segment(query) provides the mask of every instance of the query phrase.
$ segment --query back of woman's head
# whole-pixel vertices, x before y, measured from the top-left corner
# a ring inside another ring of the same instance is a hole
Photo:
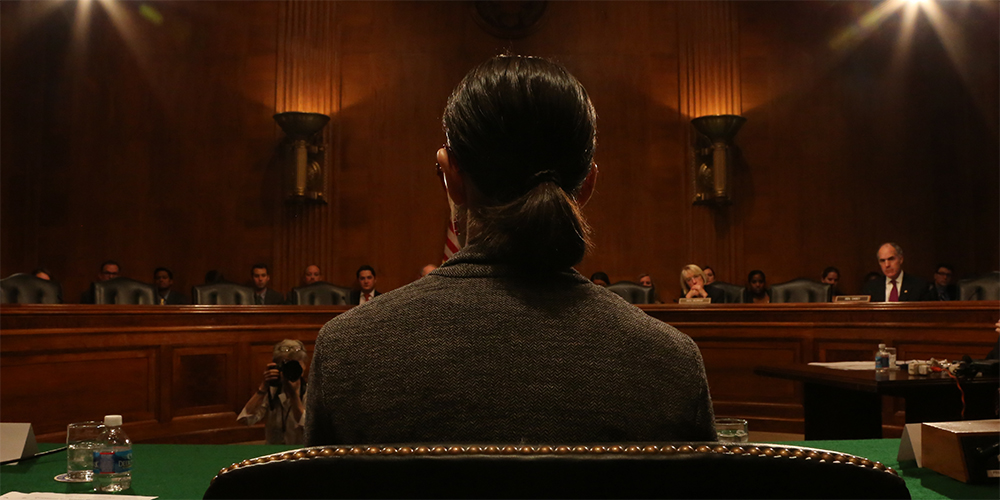
[[[470,241],[504,261],[535,270],[555,270],[571,267],[581,260],[589,245],[589,230],[575,199],[592,166],[596,142],[596,114],[583,86],[562,66],[540,58],[516,56],[496,56],[470,71],[449,98],[443,119],[450,155],[465,179],[475,187],[475,194],[468,203],[472,235]]]

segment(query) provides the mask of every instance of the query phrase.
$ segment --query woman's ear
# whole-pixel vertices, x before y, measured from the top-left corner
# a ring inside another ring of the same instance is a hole
[[[443,147],[437,151],[436,159],[438,164],[442,171],[445,190],[453,202],[458,205],[463,205],[466,201],[466,195],[464,181],[458,169],[457,164],[453,163],[447,149]]]
[[[595,189],[598,172],[598,168],[596,163],[594,163],[591,168],[588,174],[584,180],[575,199],[580,207],[584,206],[590,199]]]

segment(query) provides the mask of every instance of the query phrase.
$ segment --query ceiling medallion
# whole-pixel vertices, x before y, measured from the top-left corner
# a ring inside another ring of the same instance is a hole
[[[506,39],[513,39],[522,38],[535,32],[549,2],[543,1],[476,1],[472,3],[473,16],[483,30],[496,37]]]

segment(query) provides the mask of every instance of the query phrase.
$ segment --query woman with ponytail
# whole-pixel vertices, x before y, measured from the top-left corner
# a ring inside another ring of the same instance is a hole
[[[584,88],[564,67],[539,57],[496,56],[470,71],[451,94],[443,116],[445,143],[437,152],[438,169],[450,201],[455,226],[466,247],[425,277],[338,316],[322,329],[316,343],[306,421],[308,444],[440,442],[506,442],[539,443],[572,442],[714,440],[713,412],[700,351],[690,338],[586,279],[573,269],[590,247],[589,228],[581,211],[595,186],[596,113]]]

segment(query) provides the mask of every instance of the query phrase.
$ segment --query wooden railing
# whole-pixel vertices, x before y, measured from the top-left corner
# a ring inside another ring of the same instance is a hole
[[[235,417],[258,384],[274,343],[285,338],[302,340],[311,352],[319,327],[348,308],[308,306],[165,306],[3,305],[0,312],[0,421],[32,423],[41,441],[60,441],[69,422],[99,418],[108,413],[123,414],[130,437],[139,442],[234,442],[262,439],[262,429],[241,427]],[[897,348],[900,359],[959,358],[964,354],[981,357],[998,341],[993,326],[1000,314],[1000,302],[945,303],[713,305],[705,307],[670,305],[641,306],[648,314],[675,326],[698,342],[705,361],[716,414],[748,417],[753,429],[802,433],[801,389],[794,382],[765,378],[752,374],[757,365],[869,359],[880,341]],[[898,409],[890,400],[884,408],[890,418]]]

